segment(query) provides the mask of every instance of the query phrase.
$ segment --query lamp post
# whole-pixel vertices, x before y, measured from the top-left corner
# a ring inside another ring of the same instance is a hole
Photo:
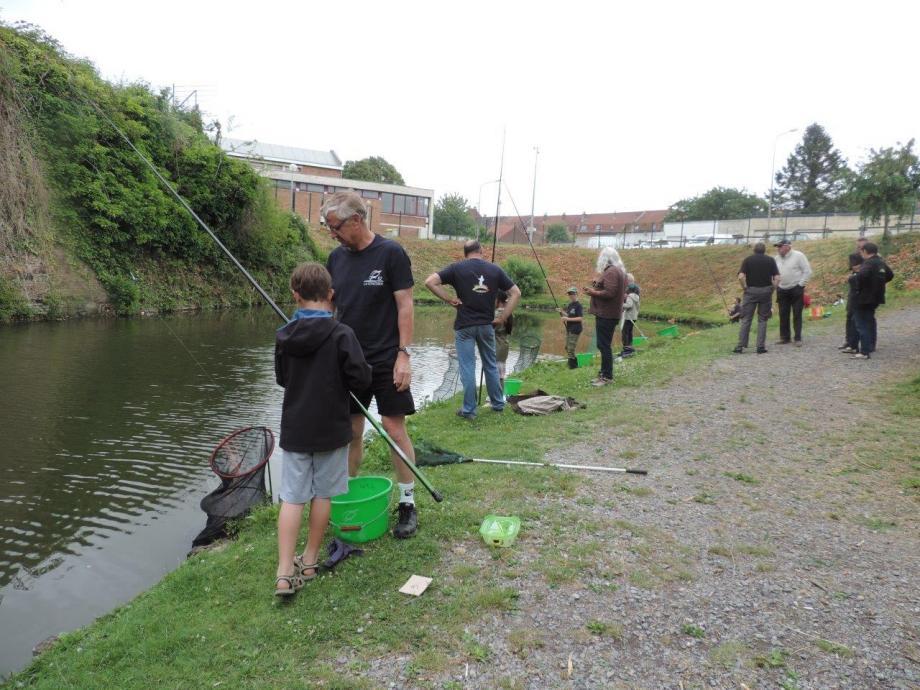
[[[787,134],[797,132],[799,128],[792,128],[776,135],[774,142],[773,153],[771,167],[771,182],[769,190],[768,202],[767,225],[767,235],[769,236],[772,211],[772,201],[774,185],[775,165],[775,160],[776,150],[779,138]]]
[[[291,213],[295,212],[295,185],[294,174],[298,171],[298,167],[295,163],[291,163],[286,167],[291,174]]]

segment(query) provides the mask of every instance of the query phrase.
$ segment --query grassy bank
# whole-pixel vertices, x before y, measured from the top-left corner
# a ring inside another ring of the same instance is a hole
[[[148,592],[84,629],[63,636],[60,642],[12,680],[11,687],[74,688],[99,687],[372,687],[361,679],[383,656],[403,659],[420,686],[426,677],[467,663],[487,662],[493,652],[470,631],[491,614],[516,608],[516,580],[524,570],[537,569],[552,590],[590,571],[591,586],[612,591],[627,581],[651,587],[690,576],[679,550],[669,549],[665,561],[607,568],[597,561],[593,522],[573,520],[563,512],[548,514],[535,510],[531,496],[554,496],[570,500],[591,475],[542,469],[463,464],[424,470],[434,485],[446,495],[445,503],[435,504],[420,493],[422,528],[416,538],[400,543],[387,536],[369,545],[364,557],[351,559],[336,572],[310,583],[289,605],[273,601],[276,508],[266,508],[243,522],[237,539],[218,550],[196,556]],[[474,423],[461,423],[452,415],[457,401],[434,404],[412,419],[412,434],[469,456],[538,460],[548,450],[588,438],[600,430],[624,435],[681,422],[661,417],[632,401],[640,387],[662,386],[681,374],[726,354],[735,340],[735,328],[723,327],[687,335],[677,341],[659,341],[649,351],[617,368],[617,386],[598,390],[587,385],[594,369],[569,370],[558,364],[541,364],[524,373],[524,390],[534,387],[574,397],[587,408],[547,419],[483,413]],[[491,551],[477,537],[481,517],[490,512],[520,515],[524,523],[521,541],[539,533],[565,549],[551,548],[538,562],[521,562],[515,549]],[[890,393],[900,421],[920,415],[915,375]],[[433,586],[418,600],[399,594],[396,589],[413,573],[435,577]],[[539,645],[543,631],[510,631],[521,655]],[[624,496],[653,491],[652,478],[628,478],[617,484]],[[389,474],[379,440],[370,448],[365,472]],[[840,330],[841,317],[808,324],[811,333]],[[615,625],[595,620],[585,634],[617,636]],[[654,463],[636,451],[626,451],[614,464]],[[918,468],[914,467],[904,490],[916,491]],[[617,491],[608,497],[609,508],[615,511],[619,500]],[[879,443],[898,444],[894,435],[880,435]]]
[[[689,249],[644,250],[623,250],[621,254],[625,263],[642,287],[642,315],[654,319],[674,319],[691,323],[722,324],[725,319],[724,297],[729,306],[741,293],[737,281],[737,272],[741,262],[751,251],[748,246],[715,246]],[[808,289],[818,304],[831,304],[838,294],[846,295],[847,255],[854,249],[851,239],[831,239],[821,241],[797,242],[795,246],[807,255],[815,272]],[[593,273],[598,250],[555,245],[535,247],[557,301],[564,304],[566,290],[570,285],[581,286],[588,282]],[[400,239],[412,259],[417,299],[427,301],[430,296],[423,286],[424,279],[432,272],[462,258],[461,242]],[[888,290],[892,296],[920,289],[920,233],[908,233],[894,238],[881,250],[897,275]],[[502,263],[512,256],[534,261],[530,246],[499,244],[496,253],[496,262]],[[543,294],[525,299],[525,306],[548,309],[555,305],[547,290]],[[319,236],[319,241],[327,251],[334,246],[328,237]]]

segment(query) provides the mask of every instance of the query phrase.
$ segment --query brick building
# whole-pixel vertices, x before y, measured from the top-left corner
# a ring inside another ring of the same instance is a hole
[[[545,244],[546,231],[550,225],[563,224],[569,236],[577,246],[594,247],[613,245],[618,247],[635,245],[644,241],[654,241],[664,237],[663,226],[668,210],[656,210],[604,213],[589,213],[534,216],[534,232],[532,240],[534,244]],[[498,242],[527,243],[525,229],[530,217],[521,219],[516,216],[503,216],[499,218]],[[494,225],[494,217],[483,217],[484,224],[491,229]]]
[[[228,156],[245,161],[272,182],[276,203],[283,208],[296,212],[314,227],[320,223],[320,210],[327,194],[352,188],[362,196],[369,208],[368,224],[372,231],[388,236],[431,238],[434,191],[429,189],[348,179],[342,177],[343,163],[334,151],[321,151],[226,138],[221,138],[220,145]]]

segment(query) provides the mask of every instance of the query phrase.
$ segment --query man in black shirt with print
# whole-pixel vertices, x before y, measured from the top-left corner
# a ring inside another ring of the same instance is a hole
[[[410,386],[412,374],[408,347],[412,340],[414,316],[412,290],[414,285],[409,257],[400,245],[370,231],[367,224],[367,208],[359,195],[352,191],[334,193],[323,205],[321,213],[325,226],[341,246],[332,251],[326,264],[332,279],[336,318],[353,330],[372,369],[371,387],[363,391],[352,391],[366,408],[375,397],[384,429],[410,460],[414,461],[414,450],[407,432],[405,417],[415,412]],[[414,475],[392,450],[391,456],[399,487],[398,522],[393,531],[395,538],[406,538],[414,535],[417,529],[417,514],[414,498]],[[353,437],[349,450],[349,474],[356,477],[362,459],[363,449],[364,416],[352,400],[351,415]]]
[[[758,313],[758,326],[756,346],[756,353],[761,354],[767,352],[765,345],[766,340],[767,322],[771,314],[772,294],[779,281],[779,270],[773,257],[766,255],[766,244],[758,241],[753,248],[754,253],[743,260],[738,274],[738,278],[744,293],[742,304],[742,313],[738,344],[732,352],[739,354],[748,346],[749,334],[755,309]]]
[[[456,349],[464,393],[463,405],[457,414],[467,419],[475,419],[477,412],[477,400],[475,374],[475,351],[478,346],[492,411],[501,412],[505,404],[497,367],[495,349],[494,326],[504,322],[510,317],[521,296],[520,290],[500,267],[483,259],[480,242],[470,239],[464,245],[464,259],[428,276],[424,284],[433,294],[457,309],[454,325]],[[506,305],[499,317],[495,317],[496,294],[500,289],[509,293]],[[457,293],[453,297],[442,285],[451,285]]]

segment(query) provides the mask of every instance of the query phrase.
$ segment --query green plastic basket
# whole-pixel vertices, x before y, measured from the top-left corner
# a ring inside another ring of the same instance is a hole
[[[679,334],[678,326],[672,325],[657,331],[657,335],[664,337],[677,337]]]
[[[586,353],[582,353],[576,354],[577,364],[578,368],[591,366],[593,362],[593,352]]]
[[[363,543],[379,538],[387,531],[390,501],[393,483],[389,478],[378,476],[362,476],[348,479],[348,493],[331,498],[331,511],[330,522],[335,536],[346,542]]]
[[[633,346],[636,347],[644,346],[648,344],[648,336],[634,336],[633,341]]]
[[[518,379],[512,379],[510,378],[505,380],[504,385],[504,391],[505,395],[517,395],[520,391],[522,384],[522,380]]]
[[[515,540],[520,530],[520,518],[513,516],[498,516],[489,514],[483,520],[479,531],[485,542],[491,546],[506,547],[510,546]]]

